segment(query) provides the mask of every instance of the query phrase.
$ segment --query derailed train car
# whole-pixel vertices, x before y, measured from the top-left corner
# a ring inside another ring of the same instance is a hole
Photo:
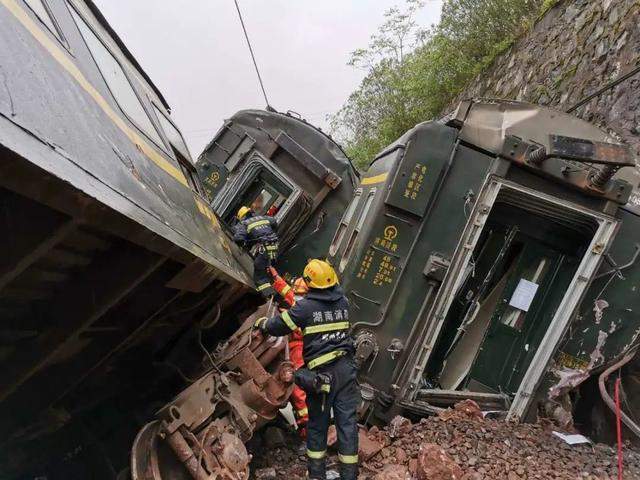
[[[128,478],[130,449],[141,426],[163,414],[162,405],[211,369],[210,350],[221,340],[231,336],[261,301],[252,288],[250,259],[231,242],[225,223],[218,220],[179,130],[172,121],[168,104],[92,2],[81,0],[0,0],[0,229],[0,342],[0,445],[0,478]],[[238,374],[227,378],[229,391],[254,395],[234,403],[254,427],[270,415],[276,403],[264,391],[277,386],[284,395],[291,379],[264,369],[282,355],[282,345],[262,345],[252,372],[263,382],[258,390],[245,379],[241,391]],[[323,215],[330,219],[347,206],[356,177],[336,145],[320,132],[307,127],[302,139],[285,124],[280,128],[296,144],[313,143],[313,156],[338,174],[332,181],[340,184],[342,199],[332,203],[333,187],[322,204],[330,206]],[[321,190],[327,182],[298,176],[293,166],[289,182],[312,182],[308,190]],[[282,222],[288,236],[308,226],[304,220],[292,226]],[[280,121],[281,114],[263,112],[264,123]],[[312,220],[320,204],[298,214]],[[232,338],[227,352],[246,352]],[[225,428],[247,433],[232,421]],[[263,148],[262,144],[247,149],[250,156]],[[294,218],[299,204],[293,204],[287,214]],[[136,444],[140,446],[148,429],[143,429]],[[265,408],[255,414],[247,404]],[[231,446],[236,437],[225,431]],[[225,419],[238,412],[231,408]]]
[[[340,218],[332,212],[342,212],[350,202],[358,179],[358,174],[341,148],[328,136],[293,113],[286,113],[246,110],[237,113],[227,120],[201,154],[195,165],[214,210],[226,225],[233,227],[236,213],[241,206],[254,206],[260,215],[272,211],[280,226],[280,252],[278,266],[284,272],[301,272],[307,259],[324,256]]]
[[[592,125],[548,109],[506,102],[465,102],[448,123],[422,123],[379,155],[354,193],[357,175],[338,146],[321,132],[292,115],[255,111],[238,112],[222,127],[195,166],[163,98],[93,4],[82,0],[0,0],[0,199],[3,254],[0,258],[0,314],[2,321],[0,400],[0,475],[4,478],[191,478],[221,472],[234,480],[247,477],[242,441],[274,415],[292,387],[283,342],[257,338],[249,328],[260,300],[252,291],[249,258],[230,241],[227,230],[240,203],[276,211],[281,224],[284,269],[297,273],[308,256],[321,256],[328,249],[352,301],[363,398],[376,416],[385,417],[400,408],[427,414],[459,398],[473,396],[485,407],[528,419],[539,404],[559,417],[568,410],[589,412],[588,395],[567,400],[567,392],[597,388],[592,376],[631,359],[640,326],[636,315],[638,212],[637,180],[628,151]]]
[[[533,419],[539,409],[565,422],[589,423],[597,394],[592,390],[576,396],[579,387],[590,389],[605,366],[633,356],[640,334],[639,301],[640,264],[636,263],[640,246],[639,177],[631,151],[592,125],[562,112],[522,103],[482,100],[463,102],[447,122],[428,122],[418,125],[377,156],[366,173],[335,234],[328,254],[339,270],[353,309],[353,324],[363,398],[373,416],[386,418],[399,408],[427,415],[464,398],[473,398],[486,410],[501,411],[511,419]],[[634,383],[627,381],[629,398],[638,398]],[[607,401],[606,371],[602,381],[603,398]]]

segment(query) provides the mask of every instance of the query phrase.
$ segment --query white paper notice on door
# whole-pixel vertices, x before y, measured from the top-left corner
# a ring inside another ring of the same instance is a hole
[[[526,312],[528,311],[537,291],[539,285],[526,279],[520,279],[520,280],[509,302],[509,305]]]

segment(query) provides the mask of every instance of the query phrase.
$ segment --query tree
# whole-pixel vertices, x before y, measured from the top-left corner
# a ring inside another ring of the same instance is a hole
[[[379,151],[417,123],[437,117],[464,88],[469,81],[489,65],[497,55],[511,44],[537,18],[544,0],[445,0],[439,25],[426,29],[416,24],[415,15],[424,5],[423,0],[408,0],[403,9],[395,7],[385,12],[385,19],[367,47],[353,51],[348,64],[356,68],[364,69],[367,73],[361,84],[349,97],[343,106],[330,120],[332,133],[344,143],[348,153],[359,168],[365,168]]]

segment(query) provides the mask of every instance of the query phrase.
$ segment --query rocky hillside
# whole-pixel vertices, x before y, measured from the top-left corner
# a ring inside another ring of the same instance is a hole
[[[566,109],[615,78],[640,65],[640,2],[636,0],[563,0],[548,10],[529,32],[495,60],[491,67],[473,81],[460,97],[474,96],[506,98],[532,102]],[[577,110],[577,116],[605,127],[633,146],[640,156],[640,72],[633,77]]]

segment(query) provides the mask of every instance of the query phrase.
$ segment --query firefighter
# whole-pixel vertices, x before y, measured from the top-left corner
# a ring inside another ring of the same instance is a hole
[[[272,287],[268,269],[277,259],[278,247],[277,222],[274,217],[266,216],[256,216],[251,208],[244,206],[238,210],[237,217],[238,222],[234,228],[234,235],[233,240],[242,247],[247,249],[253,258],[254,266],[254,273],[253,278],[257,289],[265,298],[269,298],[275,293]]]
[[[308,419],[308,410],[305,391],[296,385],[292,393],[290,400],[293,406],[299,433],[301,438],[306,438]],[[304,338],[301,330],[297,329],[289,334],[289,345],[290,359],[296,371],[304,366],[303,347]],[[309,289],[303,278],[299,277],[294,281],[293,286],[294,301],[298,302],[307,294]]]
[[[308,292],[308,286],[302,277],[295,280],[292,288],[288,284],[278,273],[273,267],[269,267],[270,274],[273,279],[273,288],[284,300],[289,307],[293,306],[296,302],[302,299]],[[306,426],[308,422],[308,409],[306,403],[306,392],[296,385],[293,390],[290,399],[296,419],[299,434],[301,438],[306,438]],[[302,331],[298,328],[289,334],[289,357],[296,371],[304,366],[303,351],[303,338]]]
[[[305,367],[295,371],[296,384],[306,390],[309,417],[307,428],[307,465],[310,479],[326,480],[326,460],[327,436],[332,408],[336,426],[338,442],[340,479],[345,480],[356,480],[358,471],[358,431],[356,411],[359,401],[359,394],[356,382],[356,371],[353,342],[349,333],[349,306],[334,269],[325,261],[315,259],[309,261],[304,270],[303,277],[310,291],[290,309],[268,319],[264,317],[257,320],[255,326],[267,334],[275,336],[284,336],[299,328],[303,333],[303,352]]]

